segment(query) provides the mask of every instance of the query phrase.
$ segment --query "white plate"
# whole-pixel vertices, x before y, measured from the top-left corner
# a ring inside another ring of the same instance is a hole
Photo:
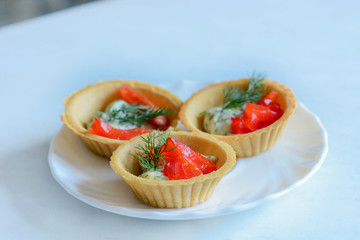
[[[181,209],[163,209],[153,208],[143,204],[137,200],[129,188],[121,178],[112,171],[108,160],[94,155],[79,138],[64,126],[51,142],[48,159],[52,174],[59,184],[71,195],[92,206],[118,214],[134,217],[150,219],[175,220],[196,219],[218,216],[233,213],[250,208],[266,200],[280,196],[307,180],[322,164],[327,153],[327,134],[318,117],[305,108],[303,104],[299,103],[283,134],[275,145],[269,150],[255,157],[240,159],[233,168],[222,180],[209,200],[193,207]],[[187,98],[189,94],[189,86],[193,90],[201,88],[209,83],[203,83],[197,84],[188,82],[182,84],[183,88],[174,88],[173,92],[183,99]]]

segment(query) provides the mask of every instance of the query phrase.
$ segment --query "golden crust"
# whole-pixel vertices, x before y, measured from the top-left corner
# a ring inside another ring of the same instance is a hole
[[[126,84],[140,92],[147,97],[153,102],[160,107],[167,107],[176,112],[170,117],[171,120],[170,127],[176,127],[178,119],[178,112],[182,103],[180,99],[170,92],[155,85],[144,82],[131,80],[114,80],[112,81],[100,82],[86,87],[72,94],[64,100],[65,109],[61,117],[62,120],[68,128],[81,137],[89,148],[96,154],[109,158],[114,150],[120,145],[128,141],[111,139],[89,133],[85,127],[85,124],[91,121],[94,116],[95,110],[103,110],[111,102],[116,99],[115,97],[116,93],[121,86]]]
[[[293,92],[283,84],[265,79],[263,84],[265,85],[268,91],[275,90],[279,92],[278,98],[277,100],[284,111],[284,113],[282,117],[274,123],[267,127],[250,133],[226,136],[216,135],[210,134],[203,131],[203,119],[200,115],[200,113],[213,107],[221,105],[223,102],[223,88],[229,85],[247,87],[249,82],[248,78],[234,80],[212,84],[205,88],[200,90],[191,96],[182,106],[179,113],[180,120],[190,131],[199,133],[209,137],[213,137],[228,143],[233,147],[238,157],[248,157],[256,155],[271,148],[279,138],[289,118],[293,113],[296,106],[296,98]]]
[[[199,153],[207,155],[217,156],[219,159],[216,164],[219,169],[208,174],[184,180],[151,180],[138,177],[141,173],[141,168],[137,160],[128,153],[134,154],[136,145],[144,143],[139,137],[133,138],[126,144],[121,145],[112,155],[110,164],[114,171],[127,183],[134,193],[137,198],[144,203],[154,207],[167,208],[182,208],[192,206],[200,203],[210,198],[221,179],[232,167],[236,163],[235,153],[230,145],[212,138],[208,138],[197,133],[180,131],[176,132],[171,132],[170,136],[180,141]]]

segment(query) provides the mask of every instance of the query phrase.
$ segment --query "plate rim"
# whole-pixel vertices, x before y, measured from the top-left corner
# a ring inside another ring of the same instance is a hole
[[[88,197],[73,190],[65,184],[55,172],[55,167],[52,159],[57,157],[54,153],[54,142],[59,133],[61,132],[64,127],[63,125],[60,130],[51,140],[48,155],[48,161],[51,174],[61,187],[72,196],[85,203],[96,208],[119,215],[144,219],[161,220],[183,220],[202,219],[232,214],[255,207],[265,202],[279,197],[285,194],[304,183],[313,176],[315,172],[317,172],[324,163],[328,150],[328,134],[319,117],[311,111],[302,103],[298,101],[297,105],[311,115],[321,130],[321,132],[323,143],[323,148],[319,157],[318,160],[305,175],[290,184],[283,189],[277,192],[271,193],[251,202],[239,205],[234,205],[210,211],[206,211],[206,214],[199,212],[191,212],[192,207],[180,209],[161,209],[164,211],[157,211],[157,208],[151,209],[142,209],[138,210],[131,208],[121,207],[117,206],[117,210],[121,209],[121,212],[117,211],[114,211],[113,207],[97,201],[93,198]],[[181,210],[186,210],[185,212]]]

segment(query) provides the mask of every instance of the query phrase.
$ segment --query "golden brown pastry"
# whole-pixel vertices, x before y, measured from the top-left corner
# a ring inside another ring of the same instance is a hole
[[[142,171],[139,160],[132,156],[136,153],[138,145],[144,146],[143,138],[139,137],[134,138],[119,147],[112,155],[110,164],[113,169],[129,186],[137,198],[144,203],[154,207],[165,208],[180,208],[189,207],[200,203],[210,198],[221,179],[232,167],[235,163],[235,153],[230,145],[212,138],[196,133],[180,131],[176,132],[171,132],[169,136],[186,145],[198,153],[208,156],[214,156],[218,159],[216,163],[217,170],[188,179],[178,180],[168,180],[150,179],[141,177]]]
[[[120,145],[127,142],[127,140],[120,140],[112,139],[96,135],[89,132],[86,125],[93,119],[96,111],[104,111],[105,107],[116,99],[118,98],[118,91],[121,86],[126,85],[139,92],[146,97],[159,107],[165,107],[172,110],[174,112],[170,117],[170,127],[175,127],[177,124],[178,118],[177,114],[182,103],[180,99],[170,92],[155,85],[139,81],[127,80],[112,80],[114,81],[101,82],[91,85],[70,95],[64,100],[65,109],[61,117],[66,126],[76,134],[79,135],[89,148],[96,154],[109,158],[114,150]]]
[[[296,98],[292,91],[284,85],[277,82],[265,79],[261,85],[266,88],[266,93],[275,90],[278,94],[277,101],[283,111],[283,115],[276,121],[270,125],[261,129],[251,132],[243,134],[219,135],[207,133],[204,129],[204,116],[203,112],[215,107],[220,106],[224,103],[224,89],[230,86],[237,88],[239,87],[245,89],[249,87],[249,79],[247,78],[212,84],[205,88],[200,90],[194,94],[183,104],[179,113],[180,120],[190,131],[198,133],[208,137],[212,137],[230,144],[234,149],[238,157],[248,157],[256,155],[267,150],[273,146],[278,139],[285,127],[296,106]]]

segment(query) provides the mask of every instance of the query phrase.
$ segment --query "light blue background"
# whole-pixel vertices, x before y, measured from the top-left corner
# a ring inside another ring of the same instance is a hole
[[[0,28],[0,76],[1,90],[0,98],[2,113],[0,122],[3,129],[0,135],[0,234],[7,239],[221,239],[357,239],[360,234],[360,185],[359,136],[360,102],[358,93],[360,88],[360,1],[165,1],[125,0],[121,1],[101,1],[16,24]],[[69,94],[100,79],[107,80],[120,78],[142,80],[158,84],[170,81],[189,80],[193,81],[226,80],[248,76],[253,70],[264,71],[270,79],[279,81],[293,89],[298,99],[319,116],[328,132],[329,138],[329,153],[322,168],[306,183],[282,197],[250,210],[227,216],[201,220],[183,221],[152,221],[125,217],[105,212],[87,205],[67,194],[52,178],[47,163],[47,153],[50,139],[57,133],[62,125],[60,118],[63,108],[62,101]]]

